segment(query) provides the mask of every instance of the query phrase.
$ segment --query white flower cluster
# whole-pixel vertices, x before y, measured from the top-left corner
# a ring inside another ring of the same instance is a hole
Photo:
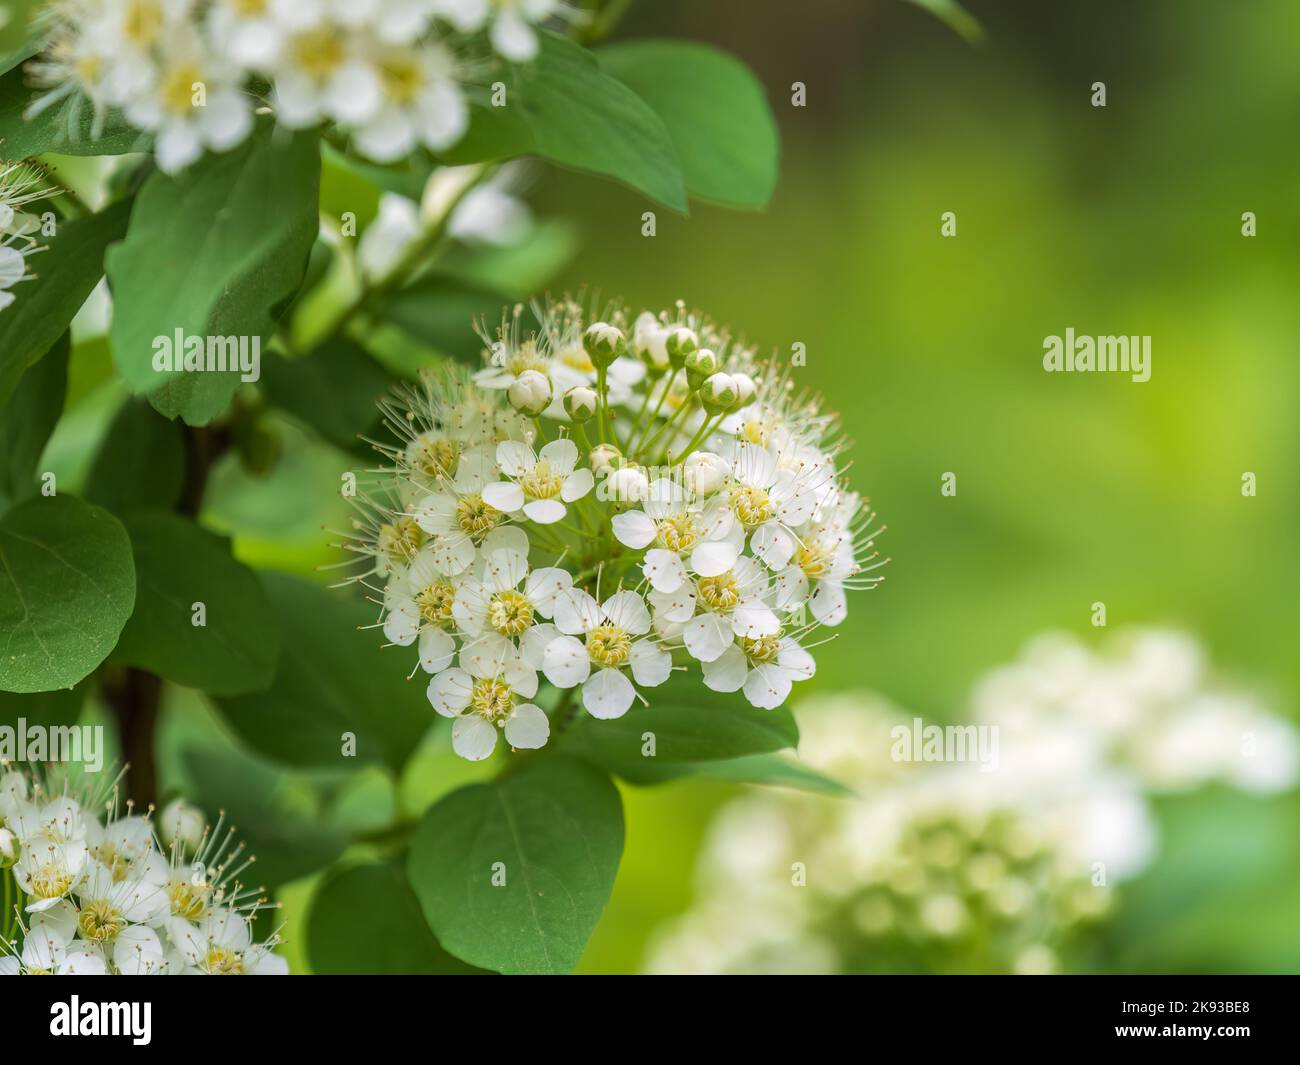
[[[21,163],[0,164],[0,312],[10,306],[16,297],[12,290],[19,282],[33,279],[27,260],[34,254],[46,250],[35,238],[40,228],[40,220],[24,210],[29,204],[48,197],[52,191],[43,183],[41,172],[33,165]]]
[[[551,722],[534,701],[541,676],[558,690],[580,689],[581,703],[594,718],[617,718],[678,669],[697,663],[709,690],[742,693],[754,707],[775,708],[816,669],[811,649],[817,630],[844,621],[847,589],[877,584],[871,513],[837,473],[839,442],[818,398],[796,392],[788,375],[685,308],[634,317],[615,307],[592,323],[578,302],[567,300],[536,309],[538,327],[524,336],[518,307],[487,342],[483,369],[434,373],[385,404],[386,420],[402,442],[384,451],[392,463],[365,497],[350,548],[365,560],[364,579],[383,606],[383,631],[392,644],[416,647],[433,707],[455,720],[452,746],[469,760],[488,757],[501,730],[512,748],[535,748],[547,743]]]
[[[351,134],[358,151],[379,162],[396,161],[419,147],[443,151],[460,139],[469,121],[464,83],[488,68],[483,34],[500,55],[512,61],[529,61],[539,49],[534,25],[566,11],[558,0],[55,0],[48,9],[46,46],[28,68],[34,84],[45,91],[28,111],[31,116],[72,96],[89,102],[99,124],[111,109],[119,112],[130,125],[153,136],[159,167],[170,172],[182,169],[208,150],[223,152],[241,143],[251,132],[255,108],[268,105],[280,125],[299,130],[328,120]]]
[[[156,839],[150,819],[129,812],[119,817],[115,797],[98,804],[89,790],[51,792],[29,774],[10,769],[0,773],[0,878],[10,877],[22,896],[14,911],[0,914],[0,974],[156,975],[167,974],[287,974],[287,964],[274,951],[278,937],[255,943],[251,923],[265,901],[236,880],[251,860],[229,831],[207,831],[199,811],[175,802],[162,813],[163,832],[173,840],[166,850]],[[4,934],[14,924],[19,934]]]
[[[647,967],[654,972],[1059,971],[1086,929],[1113,909],[1112,888],[1147,867],[1158,842],[1146,792],[1222,780],[1255,790],[1288,786],[1296,780],[1296,733],[1292,727],[1206,677],[1197,644],[1177,632],[1145,631],[1122,635],[1101,655],[1066,636],[1049,635],[1033,642],[1020,662],[992,672],[975,688],[976,717],[1000,732],[997,767],[893,761],[897,731],[913,728],[893,707],[874,697],[841,697],[800,706],[801,759],[855,790],[847,799],[771,790],[751,793],[727,805],[714,823],[700,860],[698,903],[658,938]]]

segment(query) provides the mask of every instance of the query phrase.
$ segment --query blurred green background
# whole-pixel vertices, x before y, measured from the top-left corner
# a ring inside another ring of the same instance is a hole
[[[656,237],[641,237],[642,198],[578,174],[541,171],[527,194],[539,216],[566,220],[577,235],[574,254],[552,292],[584,284],[653,308],[682,298],[777,352],[807,346],[803,382],[826,391],[854,442],[852,478],[889,525],[879,547],[892,558],[884,585],[855,599],[837,640],[820,651],[818,677],[798,690],[875,689],[927,720],[960,719],[971,682],[1047,627],[1089,635],[1091,603],[1105,601],[1111,629],[1130,623],[1174,623],[1202,637],[1213,661],[1293,718],[1300,688],[1297,445],[1300,148],[1291,132],[1300,94],[1300,5],[1293,1],[970,2],[986,36],[978,47],[902,0],[778,2],[659,0],[634,6],[618,35],[701,38],[741,56],[763,79],[784,138],[781,184],[765,214],[699,208],[687,219],[659,211]],[[1123,970],[1300,970],[1300,796],[1267,801],[1207,792],[1160,801],[1161,858],[1126,889],[1100,964]],[[629,840],[612,901],[581,965],[586,972],[636,972],[654,926],[690,904],[694,855],[710,814],[736,787],[692,779],[653,789],[625,789]],[[249,481],[230,459],[214,478],[205,519],[236,534],[236,552],[251,563],[308,572],[336,558],[322,527],[344,527],[337,494],[339,456],[285,423],[283,460],[267,481]],[[1081,333],[1152,335],[1152,379],[1043,373],[1042,339],[1071,327]],[[229,738],[196,696],[173,695],[161,746],[168,783],[194,780],[182,748]],[[441,735],[415,757],[399,797],[409,812],[485,770],[455,759]],[[327,820],[382,824],[394,797],[384,781],[364,775],[331,798]],[[61,428],[54,448],[74,470],[109,405],[84,373],[82,414]],[[303,970],[302,924],[310,883],[282,891],[293,967]],[[320,829],[324,813],[291,786],[279,797]],[[940,237],[942,212],[957,213],[958,236]],[[1241,236],[1241,212],[1257,213],[1258,237]],[[1242,472],[1258,475],[1258,497],[1241,496]],[[790,106],[791,83],[806,83],[807,107]],[[1107,107],[1089,104],[1094,81],[1107,83]],[[940,496],[943,473],[957,474],[957,496]]]

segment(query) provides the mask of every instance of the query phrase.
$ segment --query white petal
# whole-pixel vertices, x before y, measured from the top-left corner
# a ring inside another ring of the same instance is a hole
[[[547,499],[545,500],[533,500],[523,505],[523,512],[531,520],[539,524],[551,524],[563,520],[567,510],[564,503],[556,499]]]
[[[684,564],[676,553],[662,549],[648,550],[641,568],[643,573],[656,592],[671,594],[679,589],[687,580],[687,572]]]
[[[513,62],[527,62],[534,58],[538,50],[537,36],[531,27],[515,13],[507,10],[500,12],[493,23],[490,35],[494,49],[499,55]]]
[[[782,705],[789,696],[792,684],[789,674],[776,665],[764,664],[751,671],[743,686],[745,696],[753,706],[766,709],[773,709]]]
[[[602,605],[603,614],[612,623],[632,635],[642,635],[650,630],[651,624],[650,615],[641,596],[629,590],[623,590],[609,597]]]
[[[452,729],[452,747],[457,754],[470,761],[479,761],[488,757],[494,749],[497,741],[497,728],[476,714],[458,717]]]
[[[626,546],[636,549],[643,549],[654,540],[657,531],[654,521],[642,510],[632,510],[612,517],[611,525],[616,539]]]
[[[522,660],[530,669],[539,670],[544,668],[544,658],[546,647],[561,635],[558,629],[552,624],[533,625],[524,632],[520,640],[520,651]]]
[[[583,685],[583,705],[593,717],[600,719],[612,719],[620,717],[630,708],[635,696],[635,690],[631,682],[618,669],[606,668],[591,676]]]
[[[456,648],[455,640],[451,635],[439,628],[427,628],[420,634],[419,645],[420,664],[426,672],[431,674],[443,672],[451,665]]]
[[[514,551],[496,551],[486,557],[484,569],[484,582],[494,592],[502,592],[514,589],[523,581],[528,572],[528,562],[526,557]]]
[[[594,475],[590,469],[585,468],[576,470],[568,475],[563,482],[561,492],[561,499],[567,502],[573,502],[585,496],[592,491],[594,484]]]
[[[386,639],[399,646],[408,646],[414,642],[419,632],[420,620],[419,608],[411,598],[397,600],[384,619],[383,629]]]
[[[637,683],[643,687],[655,687],[665,682],[672,673],[672,655],[653,640],[641,640],[634,643],[631,649],[629,661],[633,676]]]
[[[518,441],[507,440],[499,444],[496,453],[497,462],[503,472],[509,476],[522,476],[530,472],[537,463],[537,455],[528,444]]]
[[[739,546],[724,540],[704,542],[696,546],[691,555],[691,565],[695,572],[703,576],[718,576],[730,570],[736,562],[740,552]]]
[[[553,614],[557,596],[572,588],[572,576],[568,571],[555,567],[542,567],[529,574],[525,587],[525,595],[543,617],[550,618]]]
[[[664,621],[679,623],[688,621],[695,615],[696,595],[693,584],[688,582],[684,584],[673,593],[660,593],[652,590],[647,597],[656,612],[656,617]]]
[[[810,610],[815,618],[824,625],[833,626],[840,624],[847,615],[847,605],[846,598],[842,585],[837,582],[822,581],[817,584],[809,603]]]
[[[787,532],[774,522],[767,522],[754,531],[750,538],[750,548],[769,568],[777,570],[783,569],[789,562],[795,547],[794,539]]]
[[[484,487],[481,493],[483,501],[489,505],[505,513],[513,513],[524,506],[524,494],[522,488],[516,483],[509,481],[503,481],[490,483]]]
[[[442,715],[451,717],[455,716],[469,704],[473,683],[471,676],[461,668],[450,668],[432,677],[427,688],[427,696],[432,706]]]
[[[558,688],[571,688],[588,679],[590,672],[590,659],[583,643],[571,636],[561,636],[547,644],[543,658],[543,670],[548,680]]]
[[[810,678],[815,675],[816,669],[815,660],[811,654],[792,639],[783,639],[778,646],[777,664],[780,668],[790,673],[793,680],[801,680]]]
[[[765,604],[758,600],[753,599],[742,601],[732,612],[732,628],[736,635],[753,638],[775,634],[780,628],[780,622],[776,614]]]
[[[733,643],[721,656],[713,661],[702,665],[705,686],[719,692],[733,692],[739,690],[745,683],[749,670],[745,656],[739,647]]]
[[[505,737],[512,747],[523,749],[535,749],[543,747],[548,740],[550,731],[549,722],[544,712],[534,704],[526,703],[516,707],[504,727]]]
[[[570,589],[557,595],[554,604],[553,615],[555,623],[560,632],[571,635],[583,634],[598,626],[602,620],[600,606],[591,595],[580,589]]]
[[[808,592],[808,579],[800,567],[791,565],[785,568],[775,577],[776,597],[776,606],[782,611],[791,611],[804,603]]]
[[[702,662],[711,662],[721,656],[728,646],[734,643],[731,623],[727,619],[714,614],[703,614],[690,621],[683,630],[683,641],[688,651],[693,657]]]
[[[543,445],[538,457],[548,462],[553,473],[562,476],[566,476],[574,470],[578,459],[578,450],[572,439],[562,438]]]

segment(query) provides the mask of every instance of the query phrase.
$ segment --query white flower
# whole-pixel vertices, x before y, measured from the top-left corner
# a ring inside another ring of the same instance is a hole
[[[124,114],[133,125],[155,133],[155,151],[159,167],[168,173],[178,171],[198,159],[205,149],[224,152],[242,142],[253,129],[252,103],[242,90],[242,71],[207,51],[199,35],[189,26],[177,27],[160,47],[160,64],[155,82],[124,101]]]
[[[511,747],[531,749],[544,746],[549,736],[549,722],[544,712],[529,700],[537,693],[537,674],[515,654],[503,653],[494,659],[485,655],[461,654],[461,666],[448,669],[431,678],[428,687],[428,698],[439,714],[456,719],[452,732],[452,748],[462,757],[475,762],[487,758],[496,747],[498,729],[504,732]]]
[[[628,711],[635,697],[635,688],[621,670],[629,668],[636,683],[644,687],[654,687],[666,681],[671,671],[671,656],[654,638],[643,638],[651,629],[651,617],[641,597],[628,589],[616,593],[601,604],[586,592],[574,590],[558,598],[555,605],[555,626],[562,634],[547,645],[543,657],[545,677],[560,689],[583,685],[583,705],[596,718],[618,718]]]
[[[727,573],[739,557],[744,535],[725,500],[717,499],[706,504],[669,479],[660,478],[650,485],[642,508],[614,516],[611,522],[615,537],[625,545],[639,550],[655,545],[647,552],[642,570],[656,592],[673,593],[686,582],[690,571],[705,577]]]
[[[290,128],[308,128],[328,117],[351,127],[372,121],[384,106],[384,92],[379,75],[367,51],[368,42],[365,36],[351,33],[341,25],[325,22],[304,27],[289,36],[275,65],[272,104],[278,123]]]
[[[170,905],[165,889],[166,867],[155,850],[150,856],[151,860],[142,858],[120,872],[98,861],[91,861],[85,880],[78,886],[78,926],[81,937],[100,945],[112,944],[128,924],[152,924],[162,919],[169,913]]]
[[[186,851],[193,851],[201,845],[206,824],[206,818],[202,811],[180,798],[175,798],[164,807],[159,817],[159,833],[164,843],[176,846]]]
[[[588,494],[594,485],[594,477],[589,469],[575,469],[579,452],[573,441],[566,438],[549,442],[537,453],[527,444],[516,441],[504,441],[497,447],[497,461],[502,471],[511,480],[486,485],[481,493],[485,502],[501,511],[514,514],[521,511],[529,519],[539,524],[550,524],[563,520],[567,509],[565,504],[574,502]]]
[[[378,216],[364,229],[357,246],[357,260],[364,274],[373,281],[387,277],[409,245],[421,232],[422,227],[417,206],[413,201],[396,193],[384,192],[380,196]]]
[[[490,36],[493,47],[497,53],[514,62],[527,62],[536,56],[538,49],[538,38],[532,26],[560,12],[563,6],[559,0],[432,0],[432,11],[450,22],[462,32],[476,32],[490,24]]]
[[[788,698],[794,682],[809,679],[815,674],[815,660],[793,639],[777,633],[763,637],[738,639],[714,660],[703,664],[704,684],[712,690],[722,692],[742,690],[749,702],[756,707],[770,709],[783,705]]]
[[[526,555],[516,550],[505,549],[491,552],[485,556],[481,579],[466,581],[457,591],[451,609],[465,636],[467,653],[501,659],[519,650],[525,661],[535,669],[540,668],[545,642],[553,636],[552,626],[540,625],[538,618],[551,619],[558,597],[572,589],[572,576],[565,569],[545,567],[530,571]]]
[[[204,915],[196,924],[177,918],[168,919],[166,926],[180,963],[179,969],[183,974],[228,975],[282,975],[288,972],[287,962],[272,951],[270,945],[253,943],[249,919],[234,910],[221,908]]]
[[[458,141],[468,127],[469,117],[468,105],[457,79],[457,66],[454,54],[441,43],[434,42],[411,48],[382,46],[375,62],[380,90],[379,105],[374,114],[360,121],[354,135],[357,146],[365,155],[379,162],[391,162],[406,156],[421,145],[436,151],[444,150]]]
[[[768,601],[773,592],[764,568],[752,558],[742,557],[737,559],[731,568],[718,575],[701,577],[671,593],[651,592],[649,598],[657,613],[661,613],[668,622],[683,622],[681,638],[691,656],[704,663],[715,661],[739,637],[755,640],[779,632],[780,621]]]
[[[749,548],[772,569],[784,569],[793,554],[797,541],[792,531],[807,522],[813,515],[817,502],[814,486],[799,474],[780,469],[776,454],[765,448],[743,443],[737,449],[733,464],[733,482],[728,491],[728,500],[734,514],[749,533]]]
[[[468,569],[477,555],[477,547],[505,521],[506,511],[488,499],[489,488],[496,489],[495,464],[484,456],[463,455],[458,464],[455,476],[446,483],[447,491],[433,492],[411,508],[411,516],[422,531],[433,539],[430,557],[437,571],[446,575],[456,575]],[[500,499],[499,491],[494,497]]]

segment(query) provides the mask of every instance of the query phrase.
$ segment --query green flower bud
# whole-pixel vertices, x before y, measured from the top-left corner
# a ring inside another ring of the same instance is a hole
[[[709,414],[716,414],[729,410],[738,403],[739,391],[733,378],[730,374],[718,372],[711,375],[704,381],[699,390],[702,403]]]
[[[18,860],[21,850],[21,844],[16,834],[6,828],[0,828],[0,869],[7,869],[15,865]]]
[[[573,422],[580,424],[590,420],[597,413],[598,399],[596,391],[589,386],[579,385],[568,389],[564,394],[562,401],[564,409]]]
[[[703,382],[710,376],[718,372],[720,368],[719,361],[716,355],[712,350],[705,348],[700,348],[685,357],[684,363],[688,384],[691,390],[698,390]]]
[[[602,321],[589,326],[583,335],[583,347],[596,367],[606,367],[626,353],[626,340],[621,330],[614,326]]]
[[[669,331],[665,341],[665,346],[671,365],[675,368],[681,368],[689,357],[700,349],[699,341],[695,332],[687,327],[678,327]]]
[[[549,406],[552,396],[552,386],[548,376],[536,370],[526,370],[515,377],[509,386],[507,393],[510,404],[514,409],[529,417],[537,417]]]
[[[597,473],[608,472],[622,465],[623,461],[622,452],[612,444],[599,444],[592,448],[589,458],[590,465],[593,471]]]

